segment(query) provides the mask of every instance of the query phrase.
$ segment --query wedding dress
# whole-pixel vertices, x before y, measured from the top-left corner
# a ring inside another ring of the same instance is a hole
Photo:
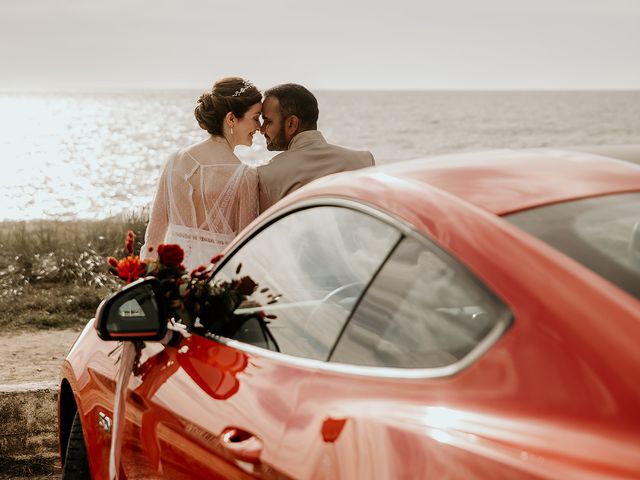
[[[206,141],[175,153],[168,160],[162,172],[151,210],[143,247],[141,251],[141,258],[155,258],[158,244],[179,244],[185,252],[184,263],[188,270],[209,263],[213,256],[223,250],[234,237],[258,215],[258,179],[255,169],[241,163],[223,138],[212,137]],[[149,247],[153,247],[153,251],[149,253]],[[212,160],[212,155],[219,157]]]

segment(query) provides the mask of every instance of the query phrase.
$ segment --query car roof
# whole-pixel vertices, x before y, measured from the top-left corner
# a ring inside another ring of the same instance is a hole
[[[577,146],[564,146],[556,149],[590,153],[622,160],[638,164],[640,164],[640,144],[613,144],[609,145]]]
[[[548,149],[532,149],[528,150],[499,150],[440,156],[385,165],[365,170],[362,174],[375,177],[382,174],[419,185],[436,188],[497,215],[501,215],[548,204],[607,194],[636,191],[640,191],[640,166],[625,161],[586,152]]]

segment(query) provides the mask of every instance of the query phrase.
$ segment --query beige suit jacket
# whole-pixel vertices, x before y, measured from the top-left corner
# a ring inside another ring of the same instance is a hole
[[[269,164],[258,167],[259,187],[259,209],[261,213],[289,193],[318,178],[334,173],[353,170],[374,165],[374,159],[371,153],[367,151],[358,151],[334,145],[328,143],[320,132],[316,130],[300,132],[291,141],[287,150],[273,157]]]

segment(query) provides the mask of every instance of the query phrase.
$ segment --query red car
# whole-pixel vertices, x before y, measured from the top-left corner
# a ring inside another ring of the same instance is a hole
[[[230,245],[215,277],[229,278],[241,262],[244,273],[283,297],[266,311],[277,315],[265,336],[247,327],[228,338],[185,335],[174,346],[148,341],[142,352],[141,370],[129,380],[121,464],[122,478],[327,478],[583,479],[640,478],[640,165],[592,154],[555,150],[510,151],[506,150],[405,162],[327,177],[293,193],[259,218]],[[94,323],[110,330],[108,319],[100,318],[88,323],[63,364],[59,400],[60,440],[65,474],[107,478],[113,416],[115,360],[109,354],[117,343],[99,339]],[[167,315],[153,308],[146,312],[160,336]]]

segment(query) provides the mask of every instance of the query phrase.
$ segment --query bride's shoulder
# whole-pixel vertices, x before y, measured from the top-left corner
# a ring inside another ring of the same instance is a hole
[[[239,162],[241,163],[237,166],[239,167],[244,175],[246,175],[250,176],[257,175],[257,170],[255,166],[249,165],[243,162]]]
[[[210,142],[205,139],[182,147],[175,152],[178,157],[192,156],[196,157],[203,156],[208,156],[210,149]]]
[[[241,171],[243,176],[250,181],[251,181],[255,180],[257,183],[258,175],[256,167],[242,163],[241,163],[239,167]]]
[[[181,150],[174,150],[167,154],[161,164],[162,170],[167,170],[168,168],[172,168],[179,160],[181,156]]]
[[[183,147],[171,151],[168,155],[167,158],[168,161],[178,161],[185,156],[185,155],[189,150],[190,147]]]
[[[187,156],[198,156],[206,149],[206,145],[205,141],[201,141],[189,145],[182,148],[178,150],[178,156],[182,157]]]

